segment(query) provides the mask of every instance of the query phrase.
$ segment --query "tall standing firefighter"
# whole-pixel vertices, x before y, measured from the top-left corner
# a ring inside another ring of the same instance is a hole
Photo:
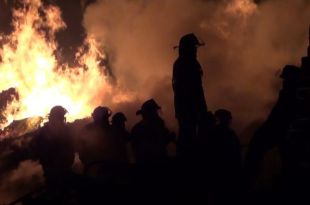
[[[177,48],[179,49],[179,56],[175,62],[173,66],[173,77],[172,82],[174,94],[175,115],[178,121],[179,125],[179,129],[178,152],[179,155],[188,155],[193,145],[194,138],[197,136],[197,127],[202,113],[206,113],[207,109],[204,93],[202,85],[202,78],[203,72],[200,64],[197,59],[197,48],[203,45],[192,32],[182,37]]]

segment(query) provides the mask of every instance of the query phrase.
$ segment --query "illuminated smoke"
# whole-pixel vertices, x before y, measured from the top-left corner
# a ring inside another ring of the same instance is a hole
[[[12,202],[18,198],[23,196],[31,191],[36,190],[38,187],[43,186],[44,182],[43,171],[41,165],[37,162],[29,160],[21,162],[17,168],[10,172],[5,175],[1,175],[0,196],[0,204],[7,204]]]
[[[86,10],[84,21],[87,32],[101,39],[114,57],[113,66],[118,83],[126,85],[128,89],[138,92],[138,98],[144,100],[150,97],[155,97],[163,107],[163,113],[167,121],[176,128],[173,109],[173,94],[171,86],[172,65],[177,56],[178,52],[172,49],[178,42],[181,36],[187,33],[193,32],[207,44],[199,49],[199,59],[204,69],[204,83],[207,101],[210,109],[226,108],[232,111],[234,118],[234,127],[238,129],[239,133],[251,123],[265,118],[276,98],[281,83],[278,73],[285,64],[299,64],[300,58],[306,52],[307,40],[307,32],[310,16],[310,2],[305,0],[273,0],[257,1],[258,5],[251,0],[223,0],[219,1],[187,0],[171,1],[167,0],[159,1],[127,0],[111,1],[99,0],[94,4],[90,5]]]

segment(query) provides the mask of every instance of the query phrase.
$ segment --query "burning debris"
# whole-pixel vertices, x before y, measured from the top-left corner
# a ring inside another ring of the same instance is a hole
[[[0,124],[4,124],[7,123],[6,113],[5,112],[8,106],[15,101],[17,101],[19,100],[19,96],[16,90],[17,89],[11,88],[7,89],[9,90],[5,90],[0,93]],[[14,114],[13,112],[12,114]]]
[[[30,117],[32,118],[28,118],[20,120],[15,120],[9,125],[2,130],[0,134],[0,140],[3,138],[8,138],[12,137],[21,136],[25,134],[33,131],[39,128],[44,119],[43,117]]]

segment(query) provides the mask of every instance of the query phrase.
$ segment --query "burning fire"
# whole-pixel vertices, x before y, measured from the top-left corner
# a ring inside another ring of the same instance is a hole
[[[61,12],[59,8],[55,6],[44,6],[40,0],[24,0],[22,8],[17,8],[13,10],[13,20],[12,24],[14,29],[10,35],[6,35],[0,34],[0,90],[5,90],[11,88],[15,88],[20,96],[6,107],[4,114],[7,119],[6,123],[0,126],[4,126],[16,119],[26,118],[32,116],[46,116],[51,108],[56,105],[63,105],[68,111],[67,119],[70,121],[87,116],[90,114],[94,107],[102,103],[106,95],[111,94],[113,88],[108,81],[108,76],[104,74],[106,68],[99,63],[105,58],[105,54],[101,46],[95,39],[90,36],[86,37],[84,44],[76,53],[76,57],[77,67],[71,67],[66,63],[61,64],[57,58],[57,52],[58,46],[54,36],[59,30],[67,28],[61,17]]]

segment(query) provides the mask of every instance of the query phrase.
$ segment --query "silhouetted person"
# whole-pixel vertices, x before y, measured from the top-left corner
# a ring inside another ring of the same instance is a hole
[[[110,109],[106,107],[99,106],[92,112],[93,122],[87,125],[86,126],[82,134],[82,139],[80,144],[79,155],[81,160],[85,166],[85,172],[91,176],[100,177],[106,180],[115,180],[120,164],[124,164],[127,163],[127,156],[125,144],[123,139],[114,136],[112,130],[111,126],[109,122],[109,118],[112,113]]]
[[[142,116],[142,120],[135,125],[132,129],[131,136],[131,140],[134,153],[135,157],[137,163],[152,162],[156,162],[168,159],[167,158],[167,152],[166,148],[167,144],[171,141],[171,135],[169,131],[166,127],[163,119],[158,115],[158,110],[161,109],[157,103],[152,99],[144,102],[140,110],[135,113]]]
[[[280,92],[278,100],[264,124],[258,129],[250,143],[246,159],[246,169],[248,186],[253,187],[260,169],[260,166],[265,152],[275,146],[279,146],[282,162],[282,176],[280,182],[280,191],[284,191],[281,195],[285,203],[301,203],[306,204],[304,199],[308,200],[310,179],[309,174],[310,168],[309,152],[310,154],[309,128],[310,108],[309,110],[310,96],[309,92],[310,66],[310,29],[309,31],[309,37],[308,56],[302,58],[302,64],[300,68],[293,66],[285,66],[281,75],[283,79],[283,86]]]
[[[200,114],[207,110],[202,83],[202,76],[203,74],[201,66],[197,60],[197,47],[204,44],[200,43],[195,35],[191,33],[184,36],[180,39],[179,47],[179,56],[175,62],[173,66],[173,77],[172,82],[174,94],[175,115],[178,121],[179,125],[178,154],[185,156],[189,154],[194,140],[197,135],[197,129],[198,123],[200,119]]]
[[[39,161],[42,166],[47,184],[53,188],[57,188],[57,187],[65,184],[67,179],[71,173],[71,169],[74,159],[74,154],[75,152],[72,137],[70,136],[68,128],[66,124],[65,114],[67,113],[67,110],[60,106],[56,106],[52,108],[48,117],[48,122],[39,130],[37,134],[34,138],[32,142],[32,147],[34,154],[38,157]]]
[[[124,113],[120,112],[116,113],[115,113],[112,118],[112,129],[113,135],[122,140],[124,145],[126,145],[128,162],[130,163],[134,163],[134,159],[133,152],[130,141],[130,134],[127,130],[126,127],[126,123],[127,119]]]
[[[133,176],[135,183],[140,184],[137,186],[142,188],[140,191],[144,194],[146,194],[150,197],[163,197],[158,193],[163,193],[166,188],[168,187],[167,180],[170,171],[167,167],[168,164],[167,145],[171,140],[171,134],[165,125],[164,120],[159,116],[158,111],[160,107],[152,98],[143,103],[141,109],[136,112],[137,115],[141,115],[142,117],[141,121],[134,125],[131,132],[131,143],[136,163],[134,167],[135,171]],[[161,190],[157,190],[159,186]]]
[[[307,205],[310,201],[309,199],[310,183],[310,117],[310,95],[309,91],[298,91],[297,95],[299,96],[298,110],[296,118],[292,123],[288,131],[284,145],[282,181],[283,183],[281,184],[284,192],[284,195],[289,196],[291,200],[295,201],[294,198],[298,198],[299,202],[307,202]],[[310,75],[307,80],[309,83]]]
[[[289,128],[288,133],[283,143],[282,155],[283,161],[283,186],[285,196],[290,196],[291,201],[294,203],[298,203],[309,204],[310,180],[310,116],[310,87],[309,83],[310,77],[310,26],[309,29],[309,38],[308,55],[302,58],[302,63],[297,82],[298,86],[296,90],[297,105],[296,108],[296,115]]]
[[[115,135],[116,134],[120,139],[121,137],[124,141],[128,141],[130,136],[130,134],[126,129],[126,123],[127,119],[123,112],[119,112],[117,113],[115,113],[112,118],[112,129]]]
[[[191,181],[194,182],[190,188],[193,191],[199,193],[196,197],[200,201],[204,202],[207,204],[206,200],[211,197],[209,196],[206,197],[206,194],[211,192],[209,191],[214,189],[210,184],[210,179],[214,177],[211,172],[213,164],[212,163],[214,156],[213,150],[215,145],[211,143],[215,136],[215,131],[216,121],[215,117],[212,112],[206,112],[202,113],[198,128],[198,139],[195,143],[194,148],[194,153],[191,164],[186,163],[186,167],[182,169],[188,170],[183,174],[186,175],[191,174]]]
[[[206,136],[205,149],[205,160],[201,162],[207,166],[205,169],[205,178],[204,176],[205,186],[208,188],[210,200],[215,201],[215,204],[221,204],[234,203],[238,199],[240,192],[241,163],[241,149],[239,140],[235,132],[230,126],[232,121],[232,117],[231,113],[227,110],[223,109],[218,109],[214,115],[217,123],[214,128],[210,127],[212,131],[209,136]],[[209,120],[210,126],[215,125],[210,112]]]
[[[263,125],[256,131],[253,137],[250,142],[247,153],[245,161],[245,170],[246,184],[247,188],[253,188],[260,170],[263,159],[266,152],[276,146],[278,146],[283,153],[283,146],[285,143],[284,141],[287,135],[290,126],[296,115],[297,101],[297,97],[296,93],[298,85],[298,78],[300,74],[300,68],[293,66],[285,66],[280,77],[283,79],[283,85],[281,90],[277,101],[267,119]]]
[[[215,136],[216,121],[215,117],[212,112],[205,112],[202,116],[201,120],[199,124],[198,135],[198,139],[194,147],[194,159],[192,159],[192,161],[196,161],[197,169],[199,172],[200,182],[205,181],[202,183],[206,183],[206,176],[210,168],[210,157],[213,157],[212,153],[210,152],[213,148],[211,143]]]
[[[103,160],[104,137],[103,135],[105,135],[109,134],[110,130],[109,118],[111,114],[111,110],[106,107],[98,106],[99,107],[95,108],[92,114],[93,120],[94,121],[88,124],[87,124],[82,132],[81,141],[79,144],[80,145],[79,150],[79,155],[80,159],[86,167],[87,166],[95,162]]]
[[[204,144],[205,145],[210,137],[214,136],[215,128],[216,124],[216,120],[214,114],[211,112],[209,112],[205,111],[207,112],[202,113],[198,128],[198,145]]]

